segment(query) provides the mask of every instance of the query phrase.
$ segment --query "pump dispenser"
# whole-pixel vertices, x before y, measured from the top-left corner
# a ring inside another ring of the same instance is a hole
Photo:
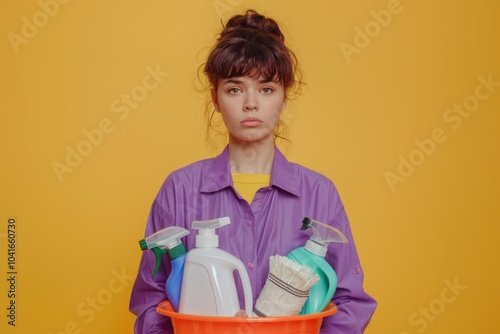
[[[252,292],[249,278],[245,267],[241,261],[230,253],[218,248],[219,242],[215,229],[230,224],[229,216],[217,219],[204,221],[196,221],[192,222],[192,228],[199,230],[195,242],[195,248],[189,251],[186,258],[179,309],[179,313],[213,316],[234,316],[236,312],[241,311],[233,272],[237,270],[242,283],[245,301],[245,310],[248,314],[252,314]]]
[[[331,300],[337,288],[337,276],[335,272],[325,259],[327,251],[327,247],[330,242],[343,243],[348,243],[347,239],[341,231],[331,226],[307,217],[305,217],[302,222],[301,230],[312,229],[313,235],[306,243],[304,247],[297,248],[290,252],[287,257],[303,265],[311,268],[321,278],[310,290],[309,296],[300,314],[309,314],[321,312]]]
[[[140,246],[143,251],[149,249],[153,250],[155,257],[155,267],[151,277],[155,277],[160,266],[162,253],[163,254],[168,251],[168,254],[171,260],[172,266],[170,274],[166,282],[165,287],[167,296],[173,308],[177,311],[179,306],[180,295],[183,276],[184,266],[186,255],[186,250],[180,239],[190,233],[189,231],[181,227],[171,226],[158,231],[155,233],[139,241]]]

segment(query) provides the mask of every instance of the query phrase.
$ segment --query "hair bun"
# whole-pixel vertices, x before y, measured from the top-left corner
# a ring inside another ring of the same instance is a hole
[[[244,15],[238,15],[234,16],[228,21],[221,34],[221,38],[235,31],[242,30],[253,30],[254,34],[257,31],[263,33],[272,35],[277,38],[283,42],[284,40],[284,36],[281,31],[276,21],[270,18],[268,18],[260,14],[253,10],[247,10]]]
[[[284,43],[284,37],[276,21],[260,14],[253,10],[247,10],[244,14],[231,17],[223,28],[217,41],[210,52],[205,66],[204,71],[213,89],[219,89],[219,79],[225,78],[250,76],[255,79],[278,82],[282,85],[287,94],[295,89],[295,84],[300,83],[300,74],[297,69],[297,60],[294,54]]]

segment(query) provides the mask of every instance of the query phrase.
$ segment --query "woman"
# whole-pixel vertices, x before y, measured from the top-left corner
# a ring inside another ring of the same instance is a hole
[[[167,178],[153,203],[146,227],[146,236],[168,226],[181,226],[193,232],[186,237],[185,244],[188,250],[194,247],[195,232],[190,229],[192,220],[205,220],[229,216],[232,223],[218,230],[220,248],[234,255],[246,264],[252,287],[254,303],[263,287],[269,272],[269,257],[276,254],[285,255],[292,250],[305,244],[311,235],[299,230],[303,217],[307,216],[340,229],[348,239],[348,244],[330,244],[326,259],[338,273],[338,287],[333,299],[339,309],[336,315],[324,319],[321,333],[362,333],[370,320],[377,303],[363,291],[363,275],[346,213],[335,186],[325,176],[287,160],[274,144],[280,129],[280,117],[286,106],[287,100],[300,84],[297,76],[295,55],[284,45],[284,37],[275,21],[250,10],[243,15],[236,15],[228,21],[203,68],[211,87],[213,107],[221,115],[229,136],[228,144],[219,156],[194,163],[171,173]],[[132,293],[130,308],[136,316],[135,333],[172,333],[170,319],[155,313],[156,306],[166,298],[164,285],[170,271],[170,263],[167,257],[155,278],[151,278],[151,270],[154,266],[154,254],[144,251],[139,271]],[[239,286],[240,301],[244,300]]]

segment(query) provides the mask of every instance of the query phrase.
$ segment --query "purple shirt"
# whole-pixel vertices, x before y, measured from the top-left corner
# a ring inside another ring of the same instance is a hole
[[[230,169],[228,147],[219,156],[194,163],[171,173],[166,179],[152,205],[146,227],[146,236],[168,226],[181,226],[192,232],[182,240],[188,250],[193,249],[196,232],[190,228],[193,220],[205,220],[229,216],[232,223],[216,230],[219,237],[219,247],[237,257],[246,265],[252,288],[254,305],[266,281],[269,271],[269,258],[273,255],[286,255],[295,248],[304,246],[312,232],[300,230],[302,219],[306,216],[331,225],[342,231],[348,239],[348,244],[331,243],[325,258],[338,274],[338,287],[333,299],[338,308],[338,313],[324,319],[321,333],[363,333],[376,307],[376,301],[363,291],[363,274],[344,207],[333,183],[325,176],[287,160],[279,150],[275,150],[270,186],[259,189],[250,205],[234,191]],[[154,266],[154,255],[152,251],[144,251],[131,297],[130,310],[137,315],[135,330],[136,334],[173,333],[170,319],[157,313],[156,306],[166,299],[165,284],[170,268],[169,256],[163,256],[163,263],[154,279],[150,277]],[[242,309],[244,309],[241,285],[237,284]]]

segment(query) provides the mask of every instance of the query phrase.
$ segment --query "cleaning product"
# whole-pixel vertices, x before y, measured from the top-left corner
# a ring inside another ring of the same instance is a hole
[[[270,257],[270,270],[265,284],[256,302],[254,313],[259,316],[271,317],[276,316],[291,316],[298,315],[302,309],[309,295],[310,288],[319,281],[319,276],[310,268],[302,265],[284,256],[276,255]]]
[[[311,228],[313,231],[313,236],[307,241],[305,246],[297,248],[290,252],[287,257],[299,263],[312,269],[320,278],[319,282],[312,286],[307,300],[304,305],[300,314],[310,314],[320,312],[324,309],[331,300],[337,288],[337,276],[334,270],[324,258],[327,252],[327,247],[330,242],[347,243],[347,239],[341,231],[331,226],[307,217],[302,220],[302,231]]]
[[[155,257],[155,267],[152,274],[152,278],[156,275],[160,266],[162,253],[163,254],[168,251],[172,266],[170,274],[167,279],[165,286],[167,296],[175,311],[177,311],[179,306],[180,296],[185,260],[187,252],[180,238],[190,233],[188,230],[180,227],[172,226],[158,231],[155,233],[139,241],[140,246],[143,251],[149,249],[153,250]]]
[[[215,233],[215,229],[230,224],[229,216],[217,219],[204,221],[196,221],[192,222],[192,228],[199,230],[195,242],[195,247],[188,252],[186,259],[180,299],[179,313],[213,316],[233,316],[240,310],[240,306],[233,271],[237,271],[241,280],[245,301],[245,310],[249,316],[252,312],[252,291],[248,274],[245,267],[241,261],[230,253],[218,248],[218,237]]]

